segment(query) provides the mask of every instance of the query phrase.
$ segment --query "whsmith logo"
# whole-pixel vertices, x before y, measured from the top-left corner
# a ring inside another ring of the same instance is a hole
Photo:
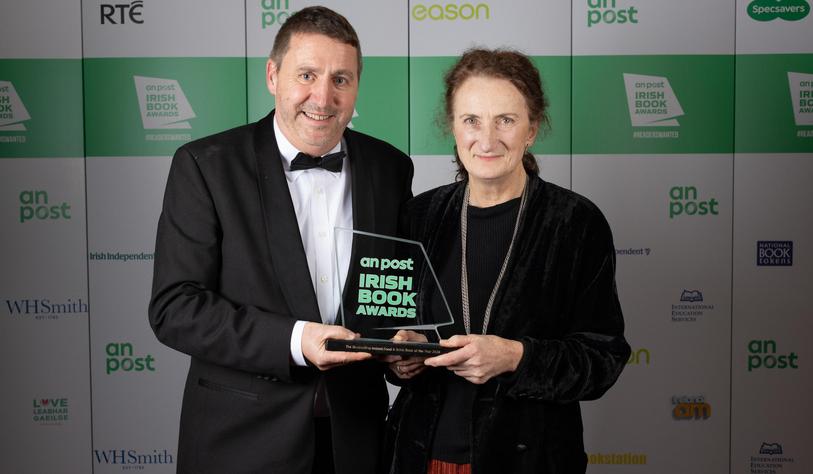
[[[33,409],[32,420],[37,423],[43,425],[60,425],[67,421],[69,416],[69,406],[67,398],[38,398],[33,400]]]
[[[143,0],[136,0],[128,4],[100,4],[101,25],[108,24],[121,25],[129,23],[134,24],[143,24],[144,20],[142,19],[143,9]]]
[[[470,3],[456,4],[457,3],[435,4],[428,4],[416,3],[411,12],[412,18],[418,21],[431,20],[429,21],[484,20],[490,20],[490,6],[486,3],[479,3],[475,5]]]
[[[681,293],[680,298],[680,303],[671,305],[671,318],[673,322],[696,322],[698,317],[703,317],[706,311],[714,310],[714,304],[709,304],[704,302],[704,298],[702,292],[698,290],[688,290],[684,289]]]
[[[748,6],[747,11],[749,16],[754,20],[765,22],[774,20],[778,18],[787,21],[797,21],[803,19],[809,14],[810,7],[806,0],[754,0]]]
[[[132,343],[108,343],[105,348],[105,352],[107,356],[106,363],[106,374],[110,374],[118,371],[131,372],[155,371],[154,363],[155,361],[154,357],[150,355],[135,357]]]
[[[25,190],[20,192],[19,197],[20,207],[19,222],[23,223],[30,220],[48,220],[71,219],[71,205],[66,202],[51,204],[47,192],[42,190]]]
[[[672,417],[676,420],[707,420],[711,415],[711,405],[705,401],[705,397],[699,395],[697,396],[672,396],[672,402],[673,406]]]
[[[647,455],[642,453],[592,453],[588,455],[588,464],[613,465],[647,465]]]
[[[676,118],[682,116],[684,112],[667,78],[660,76],[654,76],[624,73],[623,77],[628,101],[628,106],[632,127],[678,127],[679,123]]]
[[[627,365],[650,365],[650,350],[643,348],[640,349],[631,351],[630,357],[627,362]]]
[[[69,298],[66,301],[54,302],[47,298],[40,298],[36,299],[6,299],[5,304],[10,316],[31,317],[36,320],[53,320],[58,319],[62,316],[88,313],[88,304],[84,302],[81,297],[76,300]]]
[[[161,465],[174,463],[174,456],[166,449],[161,450],[153,449],[151,453],[146,453],[131,449],[121,449],[99,450],[94,449],[93,452],[97,464],[114,465],[121,465],[122,469],[133,470],[142,470],[147,465]]]
[[[757,241],[757,266],[793,266],[793,241]]]
[[[750,340],[747,346],[749,354],[747,366],[749,372],[759,369],[798,369],[798,356],[794,351],[787,354],[777,354],[777,345],[775,340]]]
[[[813,125],[813,74],[794,72],[788,72],[789,87],[795,122],[796,126],[809,126]],[[797,130],[797,136],[802,137],[813,137],[813,130]]]
[[[720,203],[714,198],[700,200],[697,188],[693,186],[675,186],[669,189],[669,218],[672,219],[681,215],[694,216],[719,215],[718,205]]]
[[[618,8],[616,0],[587,0],[587,26],[591,27],[597,24],[638,24],[638,9],[634,6],[624,7]]]
[[[13,84],[9,81],[0,81],[0,132],[5,131],[27,131],[24,122],[31,118],[28,112],[18,94]]]
[[[187,120],[195,118],[196,116],[177,80],[139,76],[133,76],[137,95],[141,111],[142,121],[144,129],[190,129],[191,125]]]
[[[295,12],[290,10],[289,0],[260,0],[260,4],[262,9],[261,18],[261,22],[262,30],[275,25],[280,26]]]
[[[784,451],[783,446],[779,443],[772,443],[762,442],[759,451],[759,456],[750,456],[750,474],[763,474],[768,473],[777,474],[782,472],[786,464],[795,464],[794,458],[787,456]]]

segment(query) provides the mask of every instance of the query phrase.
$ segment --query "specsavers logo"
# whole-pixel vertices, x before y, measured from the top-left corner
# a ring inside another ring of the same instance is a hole
[[[753,20],[766,22],[774,20],[778,18],[787,21],[797,21],[806,17],[809,13],[810,7],[806,0],[754,0],[748,6],[747,13]]]
[[[9,81],[0,81],[0,132],[5,131],[27,131],[24,122],[30,119],[31,117],[15,89],[14,85]]]
[[[187,121],[196,117],[196,116],[177,80],[139,76],[133,76],[144,129],[190,129],[192,125]]]
[[[680,125],[676,118],[682,116],[684,112],[669,82],[666,77],[623,73],[632,127],[662,127],[671,126],[676,127]]]
[[[598,24],[638,24],[638,9],[634,6],[627,6],[625,1],[620,7],[615,0],[587,0],[588,9],[587,12],[587,26],[592,27]]]

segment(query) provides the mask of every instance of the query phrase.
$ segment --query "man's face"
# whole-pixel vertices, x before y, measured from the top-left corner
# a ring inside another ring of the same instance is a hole
[[[267,63],[266,77],[267,87],[276,100],[276,116],[281,130],[288,140],[299,150],[315,156],[321,156],[330,150],[340,141],[343,131],[352,118],[359,85],[357,52],[355,48],[320,34],[296,34],[291,37],[288,50],[282,58],[281,64],[275,64],[270,58]]]

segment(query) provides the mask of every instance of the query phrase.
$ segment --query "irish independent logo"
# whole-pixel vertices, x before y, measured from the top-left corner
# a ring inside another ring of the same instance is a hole
[[[618,2],[615,0],[587,0],[588,9],[587,12],[587,26],[592,27],[599,24],[638,24],[638,11],[636,7],[627,5],[627,2]]]
[[[33,421],[41,425],[61,425],[68,420],[68,412],[69,406],[67,398],[38,398],[33,400],[33,410],[32,417]]]
[[[0,132],[10,132],[27,131],[24,122],[31,118],[13,84],[9,81],[0,81]]]
[[[197,117],[177,80],[171,79],[137,76],[133,76],[141,114],[144,130],[165,130],[192,129],[188,120]],[[146,140],[191,140],[191,134],[170,134],[166,135],[154,134],[147,134]]]
[[[627,96],[628,106],[632,127],[679,127],[678,117],[683,116],[684,112],[675,93],[666,77],[623,73],[623,77]],[[670,131],[637,131],[633,134],[634,138],[678,138],[680,133],[676,130]]]
[[[788,72],[789,88],[795,123],[797,127],[804,126],[808,127],[813,126],[813,74],[802,73],[798,72]],[[813,128],[801,129],[797,131],[797,137],[813,138]]]
[[[793,241],[757,241],[757,266],[793,266]]]

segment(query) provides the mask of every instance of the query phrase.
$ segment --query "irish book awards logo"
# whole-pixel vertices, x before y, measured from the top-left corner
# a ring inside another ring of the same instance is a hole
[[[673,186],[669,191],[669,218],[674,219],[683,216],[705,216],[718,215],[719,211],[718,207],[719,203],[716,198],[713,197],[706,199],[705,195],[702,199],[699,196],[698,189],[694,186]]]
[[[10,317],[43,321],[44,320],[57,320],[66,316],[73,316],[81,314],[87,314],[88,310],[88,304],[81,298],[70,298],[57,300],[53,300],[49,298],[22,298],[18,299],[5,299],[4,303]]]
[[[32,420],[39,425],[61,425],[69,420],[69,402],[68,398],[34,398],[33,403]]]
[[[0,132],[19,132],[27,130],[24,122],[30,120],[31,117],[11,81],[0,81]],[[21,135],[11,136],[7,135],[0,135],[0,143],[25,143],[27,136]]]
[[[685,395],[681,396],[672,396],[672,402],[673,406],[672,413],[673,420],[704,420],[709,419],[712,413],[711,406],[706,400],[704,396],[700,395],[688,396]]]
[[[795,459],[787,454],[782,444],[775,442],[766,442],[762,441],[757,456],[750,456],[750,474],[762,474],[766,473],[779,474],[783,471],[787,464],[795,464]]]
[[[813,126],[813,74],[794,72],[788,72],[789,88],[793,110],[795,123],[797,127],[808,127]],[[809,128],[797,130],[797,137],[804,138],[813,138],[813,129]]]
[[[599,24],[611,24],[615,25],[630,24],[638,24],[638,9],[634,6],[629,5],[628,2],[618,2],[615,0],[587,0],[587,26],[592,27]]]
[[[794,352],[790,352],[783,354],[777,354],[777,343],[773,340],[750,340],[747,346],[748,354],[747,367],[749,372],[757,370],[771,370],[776,369],[780,370],[787,369],[798,369],[798,354]]]
[[[806,17],[809,13],[810,7],[806,0],[754,0],[748,5],[747,10],[748,15],[753,19],[757,21],[767,22],[777,19],[781,19],[787,21],[797,21]]]
[[[155,372],[155,359],[152,355],[136,356],[134,353],[133,343],[110,342],[105,346],[106,362],[106,374],[109,375],[116,372]]]
[[[793,241],[757,241],[757,266],[793,266]]]
[[[699,290],[693,289],[683,289],[680,296],[680,302],[676,304],[671,304],[671,320],[674,322],[696,322],[698,318],[705,316],[706,312],[714,310],[714,305],[704,301],[703,293]]]
[[[67,220],[71,219],[71,204],[65,201],[61,202],[51,200],[46,190],[22,190],[19,195],[20,210],[19,217],[20,224],[32,221],[55,220]]]
[[[141,113],[142,122],[144,130],[167,130],[192,129],[189,120],[197,117],[177,80],[142,76],[133,76],[139,105]],[[186,140],[191,139],[190,134],[147,134],[147,140]]]
[[[628,107],[632,127],[636,128],[643,127],[679,127],[678,117],[684,116],[684,112],[667,77],[624,73],[623,77],[627,96]],[[633,134],[633,138],[679,138],[678,130],[664,131],[639,131]]]

